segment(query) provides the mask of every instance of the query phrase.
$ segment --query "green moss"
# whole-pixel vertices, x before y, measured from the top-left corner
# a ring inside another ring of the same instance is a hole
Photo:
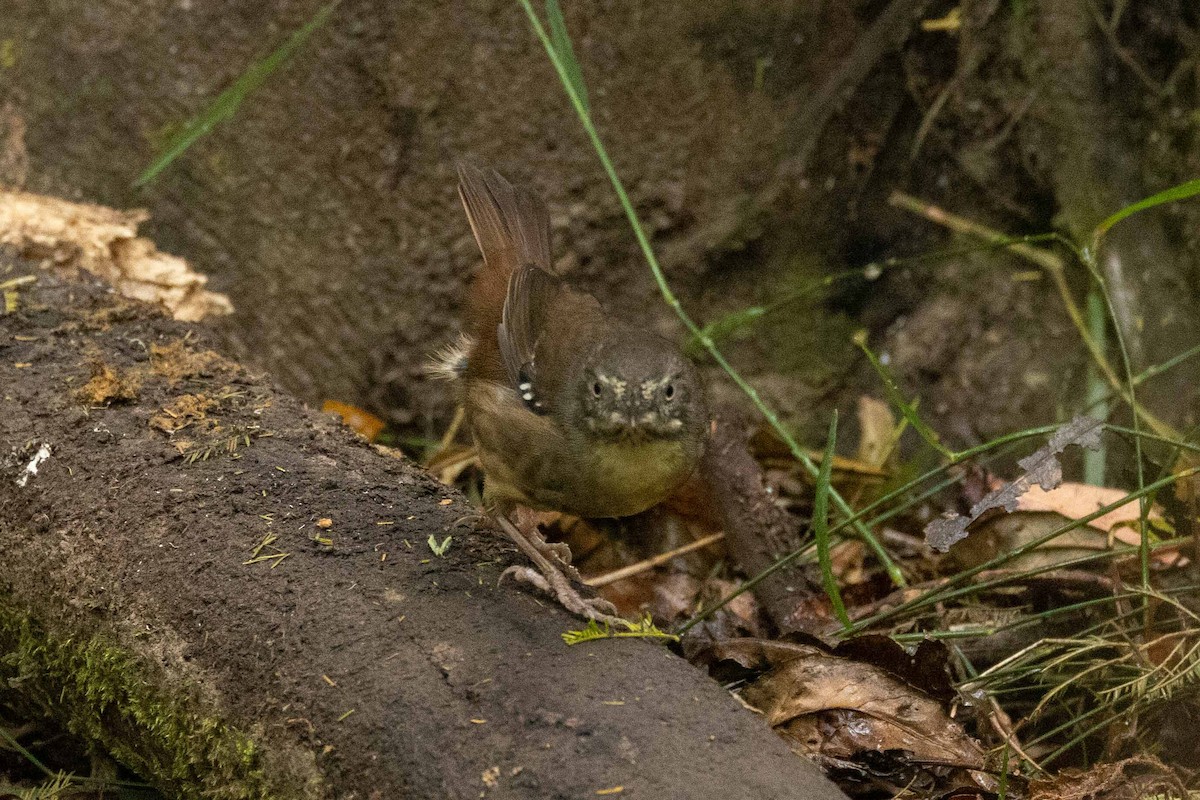
[[[94,743],[163,791],[181,798],[299,798],[309,794],[302,785],[304,777],[267,774],[262,749],[251,737],[212,714],[196,690],[99,634],[86,637],[60,635],[38,624],[30,613],[19,608],[10,596],[0,593],[0,683],[6,682],[24,698],[62,721],[71,731]]]

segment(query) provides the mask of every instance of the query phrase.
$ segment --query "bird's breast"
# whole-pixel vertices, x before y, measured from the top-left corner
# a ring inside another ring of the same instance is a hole
[[[689,453],[681,441],[674,439],[654,439],[638,442],[593,443],[590,451],[587,478],[591,491],[578,498],[580,516],[601,517],[621,517],[639,513],[662,501],[688,478],[694,466],[694,456]]]

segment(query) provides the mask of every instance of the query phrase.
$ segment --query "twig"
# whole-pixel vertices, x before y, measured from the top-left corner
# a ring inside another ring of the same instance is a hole
[[[1094,3],[1089,3],[1089,8],[1098,27],[1112,50],[1119,60],[1127,66],[1148,90],[1155,95],[1161,97],[1164,92],[1164,87],[1155,82],[1138,62],[1118,40],[1114,29],[1104,18],[1099,8]]]
[[[682,546],[610,572],[583,580],[584,584],[593,588],[603,586],[653,569],[679,556],[701,549],[724,539],[725,535],[722,531],[705,537]]]
[[[1041,772],[1045,772],[1035,760],[1022,749],[1016,733],[1012,728],[1007,714],[1002,708],[993,694],[989,692],[986,696],[991,710],[987,715],[989,723],[993,729],[1007,745],[1031,766]]]

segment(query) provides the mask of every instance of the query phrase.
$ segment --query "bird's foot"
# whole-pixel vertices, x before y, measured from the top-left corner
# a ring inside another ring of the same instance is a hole
[[[572,556],[569,546],[563,542],[547,542],[539,527],[539,512],[519,506],[514,510],[515,526],[522,536],[545,557],[559,566],[570,579],[581,581],[581,577],[576,569],[572,564]]]
[[[552,596],[567,610],[582,617],[622,629],[628,627],[628,622],[616,614],[616,608],[612,603],[599,597],[586,598],[568,581],[563,573],[556,570],[547,575],[531,567],[515,565],[506,569],[501,575],[500,580],[510,577],[521,582],[529,584]]]
[[[627,627],[628,623],[616,614],[615,605],[601,598],[584,598],[571,583],[571,577],[578,579],[578,572],[570,565],[569,548],[564,559],[560,552],[567,546],[547,543],[535,529],[532,535],[519,529],[505,517],[497,516],[497,523],[505,533],[538,568],[512,565],[501,574],[501,580],[509,576],[533,585],[552,596],[567,610],[588,619],[612,626]]]

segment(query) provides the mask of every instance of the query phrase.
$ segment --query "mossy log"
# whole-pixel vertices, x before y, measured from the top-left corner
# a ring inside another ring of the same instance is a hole
[[[37,281],[20,285],[15,310],[0,317],[0,691],[53,715],[174,798],[583,798],[621,785],[624,798],[842,798],[836,788],[702,673],[657,644],[623,639],[566,647],[559,635],[581,623],[520,588],[496,583],[513,552],[473,523],[463,499],[404,460],[383,454],[210,348],[205,332],[113,294],[100,284],[64,278],[11,260],[0,263],[4,279],[36,273]],[[453,539],[442,557],[428,547],[429,536]]]

